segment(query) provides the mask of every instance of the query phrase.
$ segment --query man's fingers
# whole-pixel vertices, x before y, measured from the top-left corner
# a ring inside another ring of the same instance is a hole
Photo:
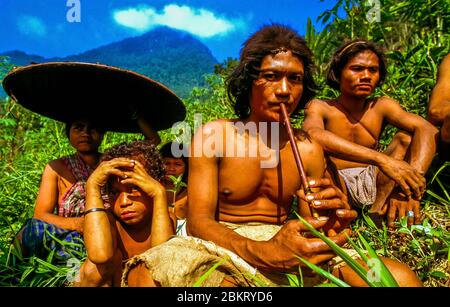
[[[421,188],[419,184],[418,183],[418,178],[407,178],[406,180],[412,191],[414,196],[418,199],[422,198],[421,197]]]
[[[325,254],[321,254],[315,255],[308,260],[311,264],[312,263],[316,265],[329,260],[335,257],[336,255],[332,253],[323,253]]]
[[[344,207],[343,203],[342,202],[339,198],[333,198],[335,199],[321,200],[316,200],[312,201],[311,206],[319,210],[339,209]]]
[[[310,225],[316,229],[320,229],[321,228],[326,224],[329,219],[330,218],[326,217],[322,216],[323,217],[316,218],[310,217],[306,217],[304,218]],[[308,231],[308,229],[300,220],[300,223],[298,223],[299,229],[298,231],[300,232],[304,231]]]
[[[314,238],[316,239],[310,239],[308,240],[307,249],[310,253],[320,253],[327,252],[331,250],[332,250],[331,247],[326,244],[323,240],[319,238]],[[346,243],[351,232],[349,229],[346,229],[334,236],[328,238],[338,245],[341,246]]]
[[[327,236],[329,237],[336,236],[337,234],[337,232],[333,229],[332,228],[328,230]]]
[[[336,212],[337,217],[342,220],[352,220],[356,219],[358,215],[357,211],[353,210],[345,209],[337,209]]]
[[[399,184],[401,188],[408,198],[410,197],[412,193],[410,188],[406,181],[402,178],[400,182],[399,183]]]
[[[414,222],[417,226],[417,224],[421,224],[421,218],[420,207],[420,203],[418,202],[417,201],[414,207],[413,205],[414,218]]]
[[[396,201],[392,200],[391,199],[390,203],[387,216],[388,218],[388,227],[392,228],[394,227],[394,223],[396,216],[397,206]]]
[[[331,186],[331,180],[327,178],[312,179],[308,178],[308,183],[310,187],[311,188],[315,188],[326,187]]]

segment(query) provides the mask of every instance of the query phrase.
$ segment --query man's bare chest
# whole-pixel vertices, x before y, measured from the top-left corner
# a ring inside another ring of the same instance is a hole
[[[347,114],[336,112],[328,117],[325,125],[325,129],[343,138],[348,141],[353,142],[366,147],[375,148],[378,143],[379,137],[383,129],[383,119],[372,112],[367,111],[365,114],[352,117]]]
[[[223,160],[219,168],[219,197],[224,197],[231,201],[240,201],[246,199],[253,199],[257,197],[264,196],[273,199],[279,199],[277,198],[288,199],[300,186],[300,181],[295,164],[295,162],[293,158],[282,155],[275,167],[265,168],[261,167],[260,159],[254,158],[248,158],[244,160],[232,159],[228,158]]]

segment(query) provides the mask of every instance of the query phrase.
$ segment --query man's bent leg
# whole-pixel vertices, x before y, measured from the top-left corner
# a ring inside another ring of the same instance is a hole
[[[440,137],[440,141],[439,156],[442,161],[450,161],[450,114],[448,114],[445,119],[442,126],[441,125]]]
[[[394,181],[388,177],[382,172],[378,170],[377,181],[377,195],[374,203],[369,211],[373,219],[377,220],[382,216],[386,214],[387,208],[387,200],[392,192],[395,186],[395,181]],[[403,131],[399,131],[394,137],[392,141],[384,153],[392,158],[400,160],[404,160],[407,155],[411,142],[412,138],[409,134]]]

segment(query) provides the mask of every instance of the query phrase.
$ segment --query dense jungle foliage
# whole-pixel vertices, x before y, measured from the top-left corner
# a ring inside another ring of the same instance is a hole
[[[314,54],[317,67],[316,79],[322,87],[318,96],[324,98],[334,98],[337,93],[325,85],[324,74],[328,60],[335,49],[348,39],[360,38],[374,40],[386,48],[389,63],[387,81],[377,90],[376,95],[386,95],[397,99],[407,111],[426,116],[428,99],[434,85],[438,66],[443,56],[450,52],[450,0],[380,0],[379,11],[376,1],[352,0],[338,0],[333,8],[320,14],[319,20],[324,26],[323,31],[317,31],[308,19],[305,37]],[[60,267],[52,264],[52,259],[23,258],[10,245],[14,236],[25,220],[33,214],[34,203],[42,172],[46,163],[50,160],[69,154],[72,150],[66,139],[62,124],[30,112],[7,98],[0,102],[0,285],[31,286],[56,286],[67,285],[67,277],[70,267]],[[428,184],[426,194],[422,201],[424,220],[422,224],[409,229],[402,223],[395,231],[375,228],[362,214],[354,224],[354,229],[364,236],[379,255],[396,258],[408,264],[419,276],[426,286],[449,286],[450,202],[449,163],[435,159],[427,175]],[[193,88],[190,95],[184,101],[187,111],[186,120],[194,130],[194,114],[201,114],[203,123],[214,119],[234,116],[229,104],[224,87],[224,79],[237,62],[235,58],[215,66],[215,73],[205,78],[207,86]],[[107,133],[102,148],[106,148],[121,141],[142,138],[138,135]],[[382,139],[382,146],[388,144],[396,130],[392,128],[387,128]],[[161,131],[163,142],[171,140],[175,137],[171,131]],[[0,70],[8,70],[7,64],[2,63]]]

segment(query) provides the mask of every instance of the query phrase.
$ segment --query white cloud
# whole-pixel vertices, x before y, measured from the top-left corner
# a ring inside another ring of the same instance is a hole
[[[18,29],[21,33],[30,36],[35,36],[42,37],[46,35],[47,33],[47,29],[43,21],[39,18],[34,16],[28,15],[23,15],[18,17],[17,23]]]
[[[205,9],[194,9],[187,6],[180,6],[173,4],[165,6],[161,12],[158,12],[154,9],[150,7],[130,8],[123,10],[116,10],[113,14],[115,21],[119,24],[142,32],[147,31],[156,26],[167,26],[176,29],[186,31],[194,35],[204,38],[209,38],[218,35],[223,35],[236,29],[236,25],[243,26],[244,22],[240,20],[229,20],[225,18],[217,16],[212,12]]]
[[[154,10],[149,8],[150,9],[141,9],[129,8],[129,9],[117,11],[114,12],[114,18],[117,23],[124,26],[140,31],[145,31],[153,27],[154,22],[152,22],[153,18],[156,14]]]

